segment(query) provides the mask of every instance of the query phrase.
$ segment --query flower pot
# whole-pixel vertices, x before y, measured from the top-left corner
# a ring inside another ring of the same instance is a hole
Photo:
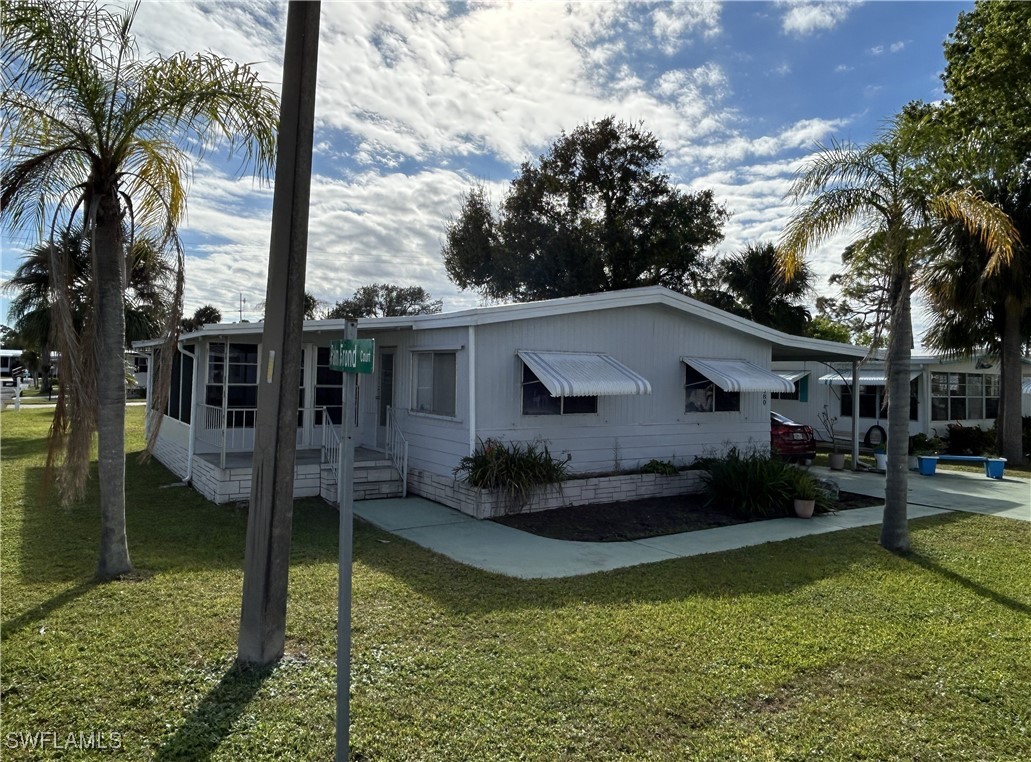
[[[842,453],[831,453],[829,456],[829,465],[832,470],[844,470],[844,463],[845,455]]]
[[[887,467],[887,457],[886,453],[874,453],[875,461],[877,470],[881,470],[886,471]]]
[[[809,499],[809,500],[797,498],[794,501],[794,507],[796,515],[801,518],[811,518],[814,512],[815,506],[815,499]]]
[[[1005,467],[1006,462],[1006,458],[990,458],[985,460],[985,473],[988,478],[1003,479]]]
[[[918,470],[919,465],[917,456],[911,454],[908,458],[908,468],[910,471],[914,471]]]

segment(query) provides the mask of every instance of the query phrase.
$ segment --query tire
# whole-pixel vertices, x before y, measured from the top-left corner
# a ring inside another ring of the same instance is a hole
[[[866,433],[864,440],[864,444],[868,449],[885,443],[887,438],[886,432],[884,428],[878,425],[873,425]]]

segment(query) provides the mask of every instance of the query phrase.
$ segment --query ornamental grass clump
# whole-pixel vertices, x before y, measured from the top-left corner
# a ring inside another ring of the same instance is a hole
[[[538,488],[556,485],[568,477],[568,465],[572,456],[568,453],[564,459],[553,457],[546,443],[539,441],[526,443],[508,442],[491,438],[479,441],[472,455],[463,457],[454,471],[455,475],[475,487],[499,491],[520,508],[524,506]]]
[[[793,502],[796,497],[815,495],[817,512],[826,512],[834,508],[828,495],[820,489],[811,474],[763,451],[755,450],[744,452],[732,446],[724,454],[700,459],[704,471],[701,476],[707,503],[749,519],[778,517],[794,515]]]

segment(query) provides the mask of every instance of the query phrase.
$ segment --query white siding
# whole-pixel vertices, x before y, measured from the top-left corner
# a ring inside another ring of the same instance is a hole
[[[447,328],[421,331],[404,331],[362,332],[362,338],[375,338],[378,351],[386,347],[394,348],[394,407],[402,430],[409,444],[409,464],[411,468],[449,475],[460,458],[468,453],[468,388],[469,368],[468,333],[466,328]],[[456,350],[456,413],[454,418],[421,414],[412,411],[413,397],[413,354],[418,349],[447,351]],[[361,433],[360,442],[366,446],[374,447],[378,403],[375,383],[378,376],[374,374],[365,381],[360,406]]]
[[[654,458],[688,463],[700,455],[728,444],[769,446],[768,394],[742,393],[740,412],[685,413],[685,371],[681,356],[745,359],[761,367],[769,368],[770,345],[736,331],[719,328],[663,307],[643,306],[479,326],[476,330],[477,382],[477,436],[517,441],[545,440],[554,454],[572,453],[571,469],[578,473],[635,467]],[[598,414],[559,416],[525,416],[521,414],[521,363],[515,353],[519,350],[604,351],[651,381],[653,394],[598,398]]]

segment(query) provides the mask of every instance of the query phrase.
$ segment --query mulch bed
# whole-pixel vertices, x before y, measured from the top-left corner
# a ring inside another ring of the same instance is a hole
[[[595,542],[627,541],[743,523],[752,521],[705,505],[705,497],[699,493],[680,496],[555,509],[530,513],[516,514],[492,519],[498,523],[538,535],[555,539]],[[884,499],[842,491],[839,495],[837,510],[883,505]]]

